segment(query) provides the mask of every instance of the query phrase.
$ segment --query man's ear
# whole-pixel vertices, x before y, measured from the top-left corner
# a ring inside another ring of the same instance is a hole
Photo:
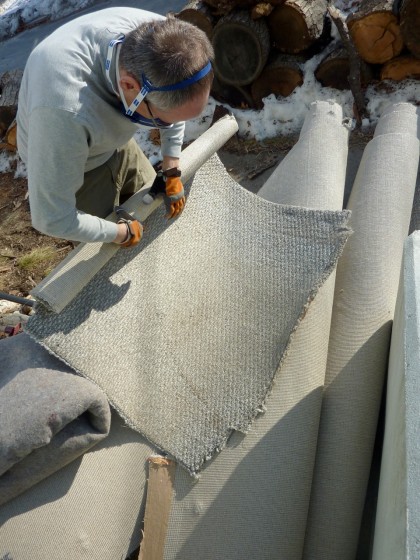
[[[136,91],[140,90],[140,86],[137,80],[134,78],[129,74],[123,70],[121,70],[120,73],[120,79],[119,84],[121,88],[125,93],[128,92],[133,92],[133,90],[137,90]]]

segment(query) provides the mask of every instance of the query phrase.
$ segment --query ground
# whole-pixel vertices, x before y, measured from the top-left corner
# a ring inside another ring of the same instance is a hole
[[[72,244],[66,241],[45,236],[33,229],[31,225],[27,195],[27,182],[25,178],[15,179],[12,172],[0,174],[0,291],[15,295],[26,296],[30,291],[72,248]]]
[[[21,296],[27,296],[34,286],[40,282],[65,256],[73,247],[72,243],[64,240],[48,237],[36,231],[31,225],[27,192],[27,178],[14,178],[14,171],[0,174],[0,290],[9,294]]]

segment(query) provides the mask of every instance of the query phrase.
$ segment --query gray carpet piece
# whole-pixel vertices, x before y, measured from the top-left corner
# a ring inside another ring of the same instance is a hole
[[[77,375],[68,367],[35,342],[25,333],[0,341],[0,506],[71,462],[107,436],[110,428],[110,408],[104,393],[91,382]]]
[[[113,410],[109,435],[87,452],[58,471],[0,507],[0,559],[8,560],[123,560],[138,547],[141,539],[148,471],[147,458],[157,452],[140,435],[126,426],[117,413]]]
[[[55,315],[40,306],[25,328],[30,334],[77,371],[99,385],[128,424],[195,475],[206,460],[224,447],[233,429],[246,432],[263,406],[292,334],[314,295],[333,270],[349,234],[347,211],[322,211],[272,204],[246,191],[230,178],[217,156],[213,156],[195,176],[186,209],[178,220],[168,226],[163,209],[158,210],[146,221],[144,241],[132,250],[119,251],[62,312]]]

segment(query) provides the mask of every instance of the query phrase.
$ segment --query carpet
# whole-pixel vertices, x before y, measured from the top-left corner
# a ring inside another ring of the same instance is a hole
[[[256,416],[263,410],[278,367],[285,355],[291,336],[319,288],[333,271],[349,234],[347,211],[324,211],[274,204],[248,192],[230,178],[217,156],[213,156],[196,174],[189,193],[186,209],[178,220],[168,224],[161,207],[146,220],[144,239],[139,246],[116,254],[61,313],[55,314],[40,306],[25,328],[28,333],[78,372],[98,384],[127,423],[192,473],[197,474],[206,460],[224,447],[233,430],[247,432]]]

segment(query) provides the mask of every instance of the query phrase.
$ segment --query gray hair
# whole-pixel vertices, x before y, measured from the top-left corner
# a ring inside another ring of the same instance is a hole
[[[164,20],[154,20],[143,23],[127,35],[121,47],[120,56],[120,65],[141,84],[142,73],[155,86],[162,86],[174,84],[190,77],[206,66],[208,62],[214,60],[214,54],[212,46],[206,34],[194,25],[170,16]],[[195,83],[183,89],[164,92],[150,92],[147,97],[156,107],[162,110],[170,110],[186,103],[202,92],[210,89],[213,77],[213,70]]]

